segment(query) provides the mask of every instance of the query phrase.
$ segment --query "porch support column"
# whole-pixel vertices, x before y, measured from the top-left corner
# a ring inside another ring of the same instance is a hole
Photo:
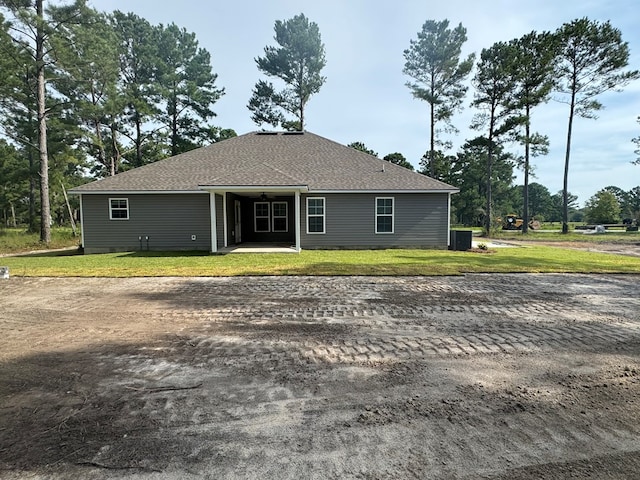
[[[447,217],[448,221],[447,236],[447,247],[450,247],[451,231],[451,192],[449,192],[448,195],[448,200]]]
[[[222,194],[223,198],[223,220],[224,240],[223,244],[225,248],[226,247],[228,246],[228,234],[227,219],[228,221],[227,214],[227,192],[223,192]]]
[[[85,246],[85,234],[84,227],[85,223],[84,218],[83,201],[83,197],[81,193],[79,196],[80,211],[81,233],[81,245],[84,250]]]
[[[300,191],[296,190],[295,193],[295,231],[296,251],[299,253],[301,250],[301,235],[300,231],[301,227],[301,223],[300,200]]]
[[[217,233],[216,208],[215,191],[210,191],[210,207],[211,229],[211,253],[217,253]]]

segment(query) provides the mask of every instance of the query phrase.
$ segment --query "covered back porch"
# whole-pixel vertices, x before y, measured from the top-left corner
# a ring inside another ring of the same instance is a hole
[[[308,190],[306,186],[268,187],[200,187],[210,194],[211,231],[211,253],[231,253],[279,251],[286,252],[300,252],[301,248],[300,243],[301,207],[300,203],[301,193]]]

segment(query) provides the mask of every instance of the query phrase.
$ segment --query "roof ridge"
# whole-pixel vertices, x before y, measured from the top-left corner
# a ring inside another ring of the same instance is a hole
[[[305,184],[307,183],[303,181],[293,176],[292,176],[278,168],[264,161],[261,161],[262,164],[274,170],[288,178],[289,178],[293,181],[298,182],[302,182],[299,184]]]

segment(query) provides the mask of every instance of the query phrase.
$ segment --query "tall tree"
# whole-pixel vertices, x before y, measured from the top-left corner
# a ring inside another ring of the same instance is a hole
[[[439,21],[429,20],[423,24],[416,40],[410,40],[410,47],[404,51],[405,65],[402,72],[415,80],[406,84],[411,90],[415,98],[426,101],[429,105],[430,123],[429,175],[434,176],[435,172],[433,166],[437,146],[442,146],[443,142],[438,141],[436,124],[442,122],[446,131],[456,131],[451,122],[452,114],[460,108],[467,91],[464,81],[470,72],[476,55],[472,54],[461,60],[461,49],[467,39],[466,30],[461,24],[450,30],[448,20]]]
[[[115,175],[119,169],[118,148],[112,148],[113,133],[111,127],[124,107],[117,92],[117,83],[119,76],[118,38],[106,15],[84,5],[80,12],[80,23],[63,26],[52,38],[55,44],[68,47],[59,49],[55,80],[53,82],[58,92],[66,97],[67,111],[75,118],[80,130],[80,145],[85,152],[92,157],[98,168],[110,175]],[[54,10],[54,19],[65,14]]]
[[[212,72],[210,53],[205,49],[199,47],[195,34],[180,28],[173,23],[165,27],[160,26],[160,37],[159,52],[161,63],[159,75],[163,108],[159,120],[168,128],[169,136],[170,152],[172,156],[192,149],[212,140],[208,123],[215,115],[211,107],[224,94],[224,90],[215,86],[217,75]]]
[[[569,165],[574,117],[595,118],[595,113],[603,107],[596,97],[606,91],[619,89],[631,81],[640,77],[640,71],[624,71],[629,61],[629,50],[628,43],[622,41],[621,32],[608,22],[591,21],[586,17],[564,24],[557,33],[561,45],[557,73],[559,84],[559,91],[564,94],[569,107],[563,186],[563,233],[568,233],[568,183]]]
[[[317,24],[308,20],[303,13],[283,22],[279,20],[275,22],[275,39],[280,47],[267,46],[264,50],[265,55],[255,59],[258,69],[269,77],[279,77],[287,86],[279,92],[271,82],[259,80],[254,89],[248,107],[252,114],[252,120],[259,125],[265,123],[275,126],[281,125],[284,129],[303,131],[305,126],[305,108],[311,96],[319,91],[326,80],[320,73],[326,64],[324,45],[321,40],[320,32]],[[294,115],[295,120],[287,120],[286,114]]]
[[[18,145],[19,153],[18,157],[28,163],[27,167],[18,169],[25,176],[29,186],[26,196],[28,209],[27,222],[29,231],[34,232],[40,228],[36,219],[36,197],[38,190],[38,164],[36,102],[35,66],[28,48],[15,41],[10,34],[10,25],[0,13],[0,132]]]
[[[39,0],[16,2],[8,0],[0,0],[0,5],[9,15],[11,38],[28,54],[30,64],[33,68],[36,88],[35,90],[37,129],[38,134],[37,147],[39,157],[40,195],[40,237],[41,241],[48,244],[51,240],[50,221],[51,223],[49,185],[49,159],[47,147],[47,120],[48,112],[47,105],[46,70],[49,65],[50,59],[54,58],[50,42],[51,34],[62,24],[75,22],[79,6],[84,4],[84,0],[78,0],[73,4],[67,7],[57,7],[66,10],[66,14],[62,20],[53,22],[44,10],[44,0]]]
[[[119,39],[118,49],[120,69],[118,92],[124,103],[123,119],[114,127],[133,143],[132,155],[127,155],[128,166],[135,167],[140,166],[153,160],[149,155],[145,155],[145,149],[152,148],[159,128],[150,125],[151,119],[159,113],[158,104],[160,92],[158,80],[159,76],[158,47],[160,41],[158,28],[154,28],[147,20],[132,13],[125,14],[117,10],[112,16],[112,24]]]
[[[517,69],[515,70],[517,90],[515,94],[517,106],[521,112],[523,120],[523,133],[519,137],[525,148],[523,166],[524,176],[523,199],[523,234],[528,233],[529,213],[529,190],[530,158],[532,154],[547,153],[548,137],[531,133],[531,116],[533,108],[547,101],[554,84],[554,70],[556,54],[556,37],[548,32],[540,33],[532,32],[518,39],[511,42],[515,49]]]
[[[486,198],[485,235],[491,235],[492,229],[492,183],[494,152],[495,145],[499,143],[500,137],[516,128],[522,122],[522,118],[517,115],[517,105],[514,98],[514,92],[516,88],[516,79],[517,61],[516,50],[513,45],[502,42],[498,42],[489,48],[482,50],[477,72],[473,79],[475,93],[472,105],[483,111],[475,116],[472,128],[476,129],[487,128],[486,146],[487,150]]]
[[[396,153],[391,153],[384,156],[382,159],[389,162],[403,167],[413,171],[414,169],[413,165],[399,152],[394,152]]]

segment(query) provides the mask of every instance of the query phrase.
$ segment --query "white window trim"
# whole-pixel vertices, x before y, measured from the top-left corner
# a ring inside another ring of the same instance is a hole
[[[306,197],[306,233],[310,235],[314,235],[318,234],[318,235],[326,233],[326,197]],[[322,217],[323,221],[322,225],[324,229],[320,232],[309,232],[309,217]],[[323,206],[323,214],[320,215],[318,214],[309,215],[309,200],[322,200]]]
[[[108,198],[109,204],[109,219],[117,221],[128,221],[130,217],[129,203],[129,199],[124,197]],[[123,199],[126,203],[126,211],[127,215],[126,218],[114,218],[113,215],[114,210],[120,211],[124,209],[118,208],[114,209],[112,205],[112,201],[122,201]]]
[[[288,202],[284,201],[275,201],[271,203],[271,226],[272,232],[276,233],[288,232]],[[276,230],[275,225],[275,220],[279,218],[285,218],[285,230]],[[280,215],[276,216],[274,211],[274,207],[277,203],[279,205],[283,204],[285,207],[285,212],[284,216]]]
[[[254,233],[271,233],[270,225],[271,227],[271,211],[269,202],[254,202]],[[257,226],[257,222],[258,218],[262,219],[267,218],[267,230],[258,230]],[[257,205],[267,205],[267,216],[257,216]]]
[[[375,210],[375,233],[383,235],[386,234],[394,234],[395,230],[395,197],[376,197],[374,206]],[[391,216],[391,232],[378,232],[378,217],[388,217]],[[391,214],[378,214],[378,200],[391,200],[391,204],[392,212]]]

